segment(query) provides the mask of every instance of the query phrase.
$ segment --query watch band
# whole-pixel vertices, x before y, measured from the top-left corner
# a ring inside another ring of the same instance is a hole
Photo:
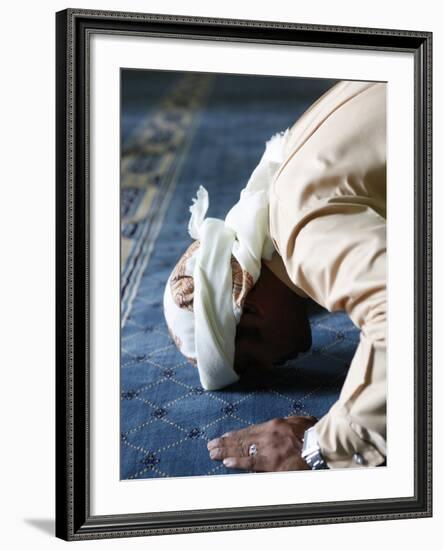
[[[305,431],[303,442],[303,446],[301,455],[304,460],[312,470],[329,469],[319,447],[315,430],[313,425],[312,427]]]

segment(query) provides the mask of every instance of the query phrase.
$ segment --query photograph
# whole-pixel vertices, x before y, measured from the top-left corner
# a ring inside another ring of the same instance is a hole
[[[56,13],[56,436],[56,536],[65,541],[423,518],[432,516],[432,268],[431,239],[432,33],[428,31],[230,19],[70,8]]]
[[[387,375],[386,184],[386,82],[121,68],[120,73],[120,267],[120,480],[128,480],[303,470],[384,467],[387,463],[386,409]]]
[[[437,2],[406,3],[405,8],[378,0],[369,5],[343,0],[296,3],[279,0],[270,2],[156,0],[128,2],[97,0],[71,7],[61,0],[6,4],[3,29],[2,144],[3,209],[2,332],[4,343],[2,391],[2,546],[7,550],[52,550],[80,541],[82,550],[118,547],[197,550],[270,550],[295,546],[297,550],[373,550],[374,545],[418,550],[428,541],[443,539],[443,409],[436,388],[443,387],[441,294],[443,218],[437,209],[443,195],[441,154],[443,134],[434,98],[443,97],[443,32]]]

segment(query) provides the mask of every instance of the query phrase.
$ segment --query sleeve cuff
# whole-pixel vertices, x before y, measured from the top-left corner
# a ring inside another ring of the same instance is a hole
[[[377,446],[367,438],[362,437],[364,432],[359,425],[355,423],[349,414],[345,411],[336,403],[330,410],[315,426],[318,441],[324,460],[330,469],[343,468],[351,468],[373,467],[381,465],[385,462],[385,450],[377,448]]]

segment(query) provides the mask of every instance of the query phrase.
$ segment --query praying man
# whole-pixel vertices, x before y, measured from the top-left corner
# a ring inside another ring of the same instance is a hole
[[[386,85],[382,83],[341,81],[314,103],[290,129],[274,136],[268,141],[263,155],[236,203],[223,220],[205,217],[209,202],[207,191],[201,186],[190,210],[189,232],[194,241],[171,272],[164,293],[164,313],[169,330],[178,348],[197,367],[202,386],[207,390],[217,390],[262,370],[272,370],[273,365],[308,350],[311,344],[311,333],[305,304],[309,297],[330,312],[345,311],[360,330],[360,340],[338,399],[323,417],[295,416],[274,419],[236,431],[223,434],[207,443],[210,457],[230,468],[266,472],[290,470],[380,466],[386,461]]]

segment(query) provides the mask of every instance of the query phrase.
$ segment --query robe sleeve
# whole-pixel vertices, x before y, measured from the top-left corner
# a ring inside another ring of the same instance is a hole
[[[370,208],[348,204],[334,205],[323,207],[322,212],[305,225],[299,233],[291,260],[287,265],[292,280],[315,301],[330,311],[344,310],[360,330],[360,341],[352,361],[338,400],[316,426],[317,438],[324,457],[330,468],[350,466],[375,466],[385,461],[386,449],[386,240],[385,221]]]
[[[360,340],[338,400],[316,426],[317,439],[329,468],[352,466],[375,466],[384,462],[386,453],[386,88],[384,84],[342,82],[335,86],[291,129],[287,157],[273,183],[270,194],[270,224],[271,236],[292,283],[303,292],[329,311],[345,311],[360,330]]]

